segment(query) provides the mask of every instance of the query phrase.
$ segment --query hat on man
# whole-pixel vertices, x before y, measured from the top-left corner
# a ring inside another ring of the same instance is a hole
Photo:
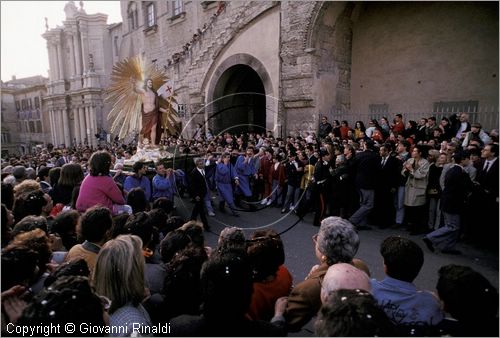
[[[326,149],[321,149],[319,153],[320,157],[326,156],[330,154],[329,153]]]
[[[26,169],[24,166],[18,165],[19,166],[15,166],[12,172],[12,175],[17,179],[21,179],[26,177]]]
[[[482,127],[480,123],[473,123],[472,122],[471,127],[475,127],[476,128],[481,129]]]

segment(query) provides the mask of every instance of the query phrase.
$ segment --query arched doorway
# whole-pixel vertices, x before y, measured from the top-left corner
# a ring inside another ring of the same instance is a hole
[[[231,133],[252,132],[265,132],[266,128],[266,100],[264,84],[258,73],[252,67],[242,64],[238,64],[230,67],[224,71],[217,81],[213,94],[213,101],[209,117],[209,125],[215,133],[218,133],[227,131]]]

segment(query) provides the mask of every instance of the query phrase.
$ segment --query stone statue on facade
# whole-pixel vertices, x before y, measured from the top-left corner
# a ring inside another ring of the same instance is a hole
[[[90,72],[94,72],[95,71],[94,64],[93,54],[91,53],[89,53],[89,70]]]

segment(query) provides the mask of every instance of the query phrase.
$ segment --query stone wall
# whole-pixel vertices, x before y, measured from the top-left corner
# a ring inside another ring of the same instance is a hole
[[[207,5],[194,1],[185,1],[183,11],[178,15],[173,15],[172,1],[156,2],[157,24],[152,30],[145,27],[145,8],[141,1],[122,1],[123,24],[120,54],[121,58],[140,54],[166,70],[175,83],[178,102],[187,106],[184,127],[189,119],[194,119],[192,124],[204,121],[206,111],[204,107],[211,99],[209,91],[210,83],[217,80],[217,69],[232,56],[247,54],[256,58],[268,72],[273,94],[279,101],[272,108],[278,112],[268,124],[275,124],[275,131],[292,132],[316,130],[320,114],[328,115],[332,113],[357,114],[366,113],[370,104],[389,104],[389,113],[415,110],[430,111],[434,101],[479,100],[481,105],[493,105],[498,108],[498,3],[434,2],[387,3],[379,2],[328,2],[298,1],[276,2],[227,1],[225,9],[217,14],[218,1]],[[139,28],[131,30],[127,18],[127,8],[134,2],[138,5]]]
[[[365,3],[357,21],[353,27],[352,76],[352,111],[356,113],[368,113],[369,104],[389,104],[389,115],[399,112],[431,112],[435,101],[459,101],[478,100],[480,106],[494,106],[498,109],[499,96],[498,77],[498,2],[481,3],[455,2],[409,2],[407,3]]]
[[[309,45],[311,24],[321,7],[322,3],[302,1],[298,2],[283,2],[281,10],[281,36],[280,57],[282,61],[281,88],[282,107],[280,113],[284,134],[288,132],[296,133],[300,130],[304,131],[313,129],[316,123],[315,114],[314,89],[314,61],[313,50]]]

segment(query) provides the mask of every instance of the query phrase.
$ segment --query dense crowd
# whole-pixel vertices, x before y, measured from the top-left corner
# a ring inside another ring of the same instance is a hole
[[[355,256],[359,245],[358,232],[378,227],[407,229],[410,235],[422,235],[423,243],[431,251],[460,255],[455,245],[460,241],[481,244],[482,248],[498,252],[498,131],[483,131],[479,123],[468,123],[468,115],[463,112],[437,122],[433,116],[405,123],[398,113],[391,124],[387,118],[369,121],[367,128],[361,120],[351,127],[345,122],[322,120],[317,134],[312,132],[280,138],[270,132],[215,135],[199,126],[192,138],[165,137],[161,144],[175,154],[193,157],[193,166],[173,167],[164,161],[154,164],[136,161],[128,171],[124,165],[136,152],[134,144],[102,144],[96,148],[81,145],[44,148],[34,155],[12,156],[2,160],[2,334],[17,335],[20,326],[76,323],[76,335],[113,336],[141,335],[216,336],[281,336],[301,330],[314,316],[317,336],[474,335],[498,336],[498,294],[496,288],[472,268],[456,265],[443,266],[439,271],[437,294],[417,288],[413,283],[425,261],[422,249],[411,239],[391,235],[379,245],[387,277],[379,281],[369,277],[371,268]],[[247,239],[240,228],[225,227],[215,248],[206,247],[203,230],[210,230],[210,216],[229,211],[235,218],[242,212],[274,207],[281,213],[293,212],[302,219],[310,213],[319,233],[313,237],[318,261],[304,281],[296,281],[286,267],[283,241],[274,230],[257,230]],[[191,198],[192,211],[188,218],[179,215],[174,202],[180,198]],[[68,335],[62,330],[51,335]]]

